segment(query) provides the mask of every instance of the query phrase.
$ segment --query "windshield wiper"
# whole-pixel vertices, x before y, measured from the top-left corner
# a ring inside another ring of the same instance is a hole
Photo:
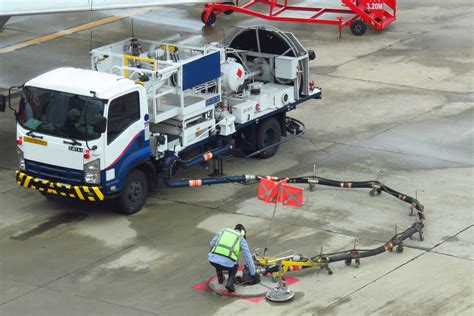
[[[78,146],[76,145],[82,146],[82,143],[79,142],[75,139],[69,135],[68,135],[69,133],[64,129],[66,128],[61,128],[62,134],[63,132],[64,137],[65,137],[72,141],[63,141],[64,144],[68,144],[74,146]]]
[[[43,136],[41,136],[34,134],[34,131],[32,130],[29,131],[25,134],[28,136],[30,136],[34,138],[43,139]]]
[[[82,144],[76,140],[71,138],[68,138],[72,140],[70,141],[63,141],[64,144],[68,144],[74,146],[81,146]]]
[[[82,144],[73,138],[69,136],[66,136],[67,138],[71,140],[72,141],[63,141],[64,144],[68,144],[74,146],[81,146]]]

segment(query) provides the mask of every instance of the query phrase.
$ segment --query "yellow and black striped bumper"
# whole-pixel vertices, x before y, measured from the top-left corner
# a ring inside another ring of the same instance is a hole
[[[43,193],[52,194],[75,199],[92,201],[92,202],[104,200],[104,194],[99,186],[83,186],[71,185],[42,179],[33,177],[26,174],[17,170],[16,175],[17,184],[24,187],[33,189],[38,190]]]

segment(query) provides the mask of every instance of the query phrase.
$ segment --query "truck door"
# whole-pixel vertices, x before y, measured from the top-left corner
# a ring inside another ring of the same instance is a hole
[[[151,153],[149,145],[149,140],[145,138],[145,127],[146,113],[141,113],[140,100],[140,95],[139,91],[132,91],[111,100],[108,107],[107,118],[108,119],[105,152],[105,166],[104,170],[106,183],[106,193],[109,194],[120,191],[129,171],[142,162],[150,158]]]

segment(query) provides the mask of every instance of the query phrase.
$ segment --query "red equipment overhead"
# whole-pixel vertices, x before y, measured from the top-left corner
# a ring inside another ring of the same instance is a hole
[[[367,24],[373,28],[380,31],[396,20],[396,0],[341,0],[342,4],[345,8],[330,8],[314,7],[294,6],[288,5],[288,0],[251,0],[241,6],[238,0],[235,4],[231,2],[213,3],[206,4],[201,16],[201,20],[208,26],[214,24],[217,18],[221,13],[230,14],[234,12],[238,12],[273,21],[306,23],[325,24],[333,24],[338,26],[340,31],[345,26],[349,25],[353,34],[357,36],[363,35],[367,28]],[[267,8],[259,11],[253,7],[258,4]]]

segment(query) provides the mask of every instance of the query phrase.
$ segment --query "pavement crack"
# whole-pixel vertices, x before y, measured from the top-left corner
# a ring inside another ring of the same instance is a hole
[[[8,193],[14,191],[18,189],[19,188],[15,187],[10,189],[9,189],[5,191],[0,192],[0,195]]]
[[[465,167],[471,167],[474,165],[473,164],[462,162],[443,159],[438,158],[430,156],[422,155],[414,153],[408,153],[404,152],[378,148],[367,146],[356,144],[352,144],[340,142],[333,142],[336,144],[343,145],[351,147],[382,152],[401,155],[406,156],[413,156],[433,159],[442,162],[452,163],[461,165]],[[343,150],[339,150],[338,152],[332,154],[331,156],[320,159],[320,161],[325,160],[328,158],[332,157],[336,154],[341,154],[339,153]],[[325,141],[327,140],[322,140]]]
[[[25,296],[30,294],[31,293],[36,291],[41,288],[40,285],[39,287],[32,289],[18,296],[6,301],[2,303],[0,303],[0,306],[5,305],[9,303]]]
[[[326,310],[330,309],[335,306],[340,302],[342,302],[351,296],[381,279],[399,269],[419,258],[427,253],[434,253],[438,255],[445,255],[453,257],[464,260],[473,261],[473,260],[464,258],[460,258],[456,256],[441,253],[433,252],[431,251],[440,245],[444,243],[449,239],[458,235],[474,226],[474,225],[470,225],[457,233],[429,248],[423,252],[414,257],[382,275],[381,276],[362,286],[341,298],[338,299],[334,302],[325,307],[318,311],[318,313],[324,312]],[[409,248],[415,248],[414,246]]]
[[[462,260],[466,260],[469,261],[474,262],[474,259],[462,257],[446,253],[439,252],[433,251],[428,251],[437,255],[440,255],[454,258]]]
[[[337,75],[318,73],[320,72],[314,72],[314,74],[322,76],[325,76],[335,78],[344,79],[363,82],[377,84],[386,85],[396,87],[412,89],[433,92],[451,94],[459,95],[464,96],[474,93],[474,91],[470,91],[460,92],[444,90],[435,89],[406,85],[384,82],[373,80],[356,78]]]
[[[329,74],[331,73],[326,74],[315,71],[314,73],[323,76],[325,76],[346,79],[365,82],[370,83],[375,83],[392,86],[399,87],[415,89],[434,92],[440,92],[453,94],[460,95],[466,95],[473,93],[474,91],[464,92],[447,91],[445,90],[432,89],[420,87],[404,85],[383,82],[357,78],[334,75]],[[430,33],[434,30],[440,29],[445,26],[442,24],[428,30],[417,33],[409,33],[407,37],[394,42],[372,52],[366,54],[360,55],[352,59],[335,66],[336,69],[340,67],[355,61],[368,57],[372,55],[383,51],[393,46],[394,45],[399,44]],[[457,20],[462,17],[469,16],[471,12],[464,13],[466,14],[457,15]]]
[[[415,36],[424,34],[425,32],[418,34],[411,34],[407,37],[386,45],[374,51],[361,55],[359,55],[354,58],[342,63],[338,65],[337,64],[337,68],[358,60],[368,57],[374,54],[385,50],[393,46],[394,45],[402,43],[410,40],[414,38]],[[410,35],[414,35],[412,36],[411,37]]]
[[[395,271],[403,267],[409,263],[412,262],[425,254],[426,254],[426,252],[422,252],[416,256],[396,267],[380,276],[373,280],[369,282],[346,295],[338,299],[332,303],[319,310],[318,309],[318,314],[320,313],[324,313],[325,310],[329,310],[336,306],[341,302],[345,301],[346,300],[351,296],[356,293],[367,287],[381,279]]]

